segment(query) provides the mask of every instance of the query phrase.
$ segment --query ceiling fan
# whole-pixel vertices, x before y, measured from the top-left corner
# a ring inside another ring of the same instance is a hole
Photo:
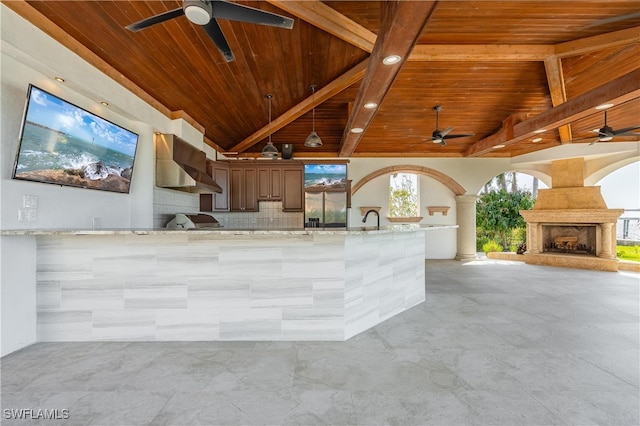
[[[604,112],[604,127],[594,130],[599,136],[596,140],[592,141],[589,145],[592,145],[598,142],[604,142],[611,141],[615,136],[630,135],[635,135],[640,136],[638,133],[633,133],[634,130],[640,129],[640,126],[634,126],[621,129],[615,130],[611,127],[607,125],[607,109]]]
[[[185,15],[188,20],[196,24],[201,25],[207,34],[212,40],[226,61],[230,62],[236,60],[216,19],[222,19],[270,26],[288,29],[293,27],[294,20],[287,17],[223,0],[183,0],[182,7],[153,16],[131,24],[125,27],[134,33],[156,24]]]
[[[455,127],[449,127],[443,131],[439,130],[439,113],[442,109],[442,105],[437,105],[432,108],[436,113],[436,129],[432,133],[432,143],[438,143],[443,146],[447,145],[446,144],[445,140],[449,139],[475,136],[475,134],[449,134]]]

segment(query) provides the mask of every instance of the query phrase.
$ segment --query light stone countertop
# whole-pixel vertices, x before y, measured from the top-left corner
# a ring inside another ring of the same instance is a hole
[[[328,228],[271,229],[238,229],[222,228],[181,230],[167,229],[98,229],[94,230],[88,229],[27,229],[5,230],[1,231],[0,235],[11,236],[42,236],[65,235],[168,235],[172,234],[223,235],[272,235],[276,236],[321,234],[328,235],[344,235],[377,234],[399,232],[427,231],[458,228],[458,225],[393,225],[379,228],[372,227]]]

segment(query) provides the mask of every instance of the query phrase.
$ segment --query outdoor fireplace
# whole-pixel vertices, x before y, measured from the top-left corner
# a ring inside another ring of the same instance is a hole
[[[600,187],[583,187],[584,161],[581,157],[576,159],[552,161],[552,188],[540,190],[533,209],[520,211],[527,224],[527,250],[524,257],[526,263],[610,271],[618,271],[618,262],[616,256],[616,233],[615,228],[618,217],[623,213],[623,209],[608,209],[600,192]]]

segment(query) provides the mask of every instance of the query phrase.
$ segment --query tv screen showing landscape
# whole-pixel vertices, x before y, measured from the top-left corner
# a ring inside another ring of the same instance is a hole
[[[138,140],[138,135],[30,84],[29,88],[20,137],[20,142],[12,178],[17,179],[124,193],[129,193],[133,167]]]
[[[346,190],[347,176],[347,169],[346,164],[305,164],[304,169],[304,180],[305,190],[310,191],[335,190]]]

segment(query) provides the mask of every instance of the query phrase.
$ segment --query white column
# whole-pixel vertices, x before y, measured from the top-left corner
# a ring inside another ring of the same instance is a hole
[[[476,202],[478,198],[476,195],[461,195],[455,197],[456,201],[457,223],[458,227],[457,232],[457,247],[456,260],[470,260],[476,258]]]

